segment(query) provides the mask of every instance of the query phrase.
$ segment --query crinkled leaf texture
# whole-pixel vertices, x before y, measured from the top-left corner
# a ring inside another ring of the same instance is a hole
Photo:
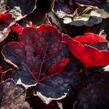
[[[2,53],[6,61],[12,64],[16,67],[18,69],[12,72],[12,77],[18,84],[20,80],[20,84],[21,83],[26,86],[36,85],[36,90],[37,90],[39,94],[36,94],[41,97],[41,95],[40,94],[42,94],[47,97],[48,97],[49,100],[49,97],[56,99],[64,97],[67,94],[71,87],[71,83],[73,88],[74,87],[77,86],[73,84],[78,84],[79,81],[78,80],[80,80],[79,73],[76,72],[75,68],[78,68],[71,66],[74,68],[67,71],[66,69],[70,61],[69,58],[69,52],[66,46],[62,41],[64,35],[61,34],[54,26],[50,25],[41,25],[41,26],[37,28],[31,27],[27,27],[20,30],[22,30],[21,33],[19,33],[19,42],[11,42],[4,46]],[[18,32],[15,28],[14,27],[14,31]],[[77,82],[73,82],[76,81],[77,80]]]
[[[25,100],[25,95],[26,97],[25,92],[25,88],[23,86],[19,86],[15,84],[13,80],[6,80],[6,81],[1,83],[0,86],[0,108],[3,109],[1,108],[6,109],[17,109],[21,108],[21,107],[23,104]]]
[[[80,37],[72,38],[67,39],[66,41],[67,45],[68,43],[69,49],[74,56],[87,67],[96,66],[105,66],[109,64],[109,50],[100,50],[90,45],[86,45],[89,44],[90,44],[94,43],[92,44],[98,43],[107,42],[106,39],[104,39],[103,35],[102,37],[97,35],[91,34],[87,34],[85,35]],[[85,44],[82,43],[84,42]]]

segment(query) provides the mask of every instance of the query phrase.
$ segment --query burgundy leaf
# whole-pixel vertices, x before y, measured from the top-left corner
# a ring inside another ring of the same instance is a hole
[[[18,66],[20,65],[18,64],[24,63],[26,64],[32,73],[33,76],[37,82],[40,81],[41,78],[48,76],[53,75],[57,73],[61,73],[69,61],[68,56],[68,52],[66,48],[66,45],[62,43],[62,34],[58,32],[56,28],[50,25],[43,25],[37,28],[32,27],[28,27],[24,28],[22,32],[19,36],[19,42],[11,42],[7,44],[4,48],[3,53],[6,59],[10,60],[11,61]]]
[[[17,84],[21,84],[25,86],[26,88],[29,87],[36,85],[36,90],[42,93],[43,95],[51,97],[51,98],[54,97],[57,99],[62,96],[64,95],[65,98],[65,95],[66,97],[65,92],[67,93],[68,92],[70,88],[69,84],[71,84],[72,80],[73,79],[69,79],[69,76],[70,75],[73,75],[73,71],[70,71],[70,74],[66,71],[66,73],[64,74],[65,70],[66,69],[68,64],[70,61],[69,57],[69,53],[66,46],[62,41],[62,39],[63,35],[58,31],[57,30],[54,26],[50,25],[41,25],[40,27],[36,28],[32,27],[28,27],[21,29],[21,33],[19,35],[19,41],[17,42],[11,42],[4,46],[2,52],[5,60],[13,65],[18,69],[16,71],[16,69],[12,71],[11,77]],[[17,32],[15,29],[19,27],[15,27],[13,30]],[[64,75],[67,75],[68,75],[68,77],[64,77]],[[47,90],[44,91],[43,88],[46,88]],[[57,88],[55,87],[59,88],[57,90],[53,90]],[[50,84],[47,83],[50,81]],[[62,80],[62,82],[59,81]],[[48,87],[48,90],[47,88],[45,87]],[[76,77],[71,77],[74,78]],[[50,86],[52,85],[53,87]],[[19,81],[20,79],[20,83]],[[65,83],[64,81],[65,79]],[[57,84],[56,82],[57,80]]]
[[[40,80],[40,83],[36,84],[36,82],[31,74],[31,73],[27,65],[23,63],[19,65],[19,66],[18,70],[16,70],[12,71],[11,78],[18,84],[25,86],[26,88],[30,87],[35,86],[35,91],[39,92],[37,93],[37,97],[38,96],[47,104],[53,100],[58,100],[66,97],[72,87],[75,89],[80,85],[81,81],[81,77],[78,71],[79,71],[80,67],[79,69],[77,60],[73,59],[73,60],[69,62],[65,70],[60,69],[58,70],[56,67],[56,70],[51,67],[50,69],[54,70],[50,73],[53,73],[52,72],[57,70],[58,72],[60,70],[63,72],[61,73],[55,74],[53,75],[49,74],[49,78],[48,76]],[[70,60],[67,59],[63,59],[65,60],[61,60],[67,62]],[[72,90],[72,93],[76,93],[75,90]],[[45,98],[47,99],[44,99]]]

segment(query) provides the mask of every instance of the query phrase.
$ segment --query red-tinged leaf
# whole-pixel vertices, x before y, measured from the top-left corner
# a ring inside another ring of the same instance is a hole
[[[65,96],[70,90],[70,89],[74,88],[72,89],[78,89],[76,88],[80,87],[80,83],[82,82],[82,79],[79,73],[79,71],[78,73],[80,67],[77,65],[79,65],[76,59],[72,59],[69,63],[66,70],[63,71],[63,73],[59,73],[58,75],[51,76],[50,78],[44,79],[37,85],[36,86],[36,90],[39,92],[40,92],[40,94],[38,93],[37,97],[38,95],[40,98],[42,93],[42,97],[44,96],[48,97],[45,100],[41,98],[45,103],[49,102],[51,100],[58,100],[64,98]],[[74,93],[78,92],[76,91],[78,90],[72,90],[72,93],[75,95]]]
[[[7,21],[5,20],[10,20],[11,16],[12,18],[11,14],[0,14],[0,23],[5,22]]]
[[[21,63],[23,64],[19,65],[19,69],[12,72],[13,74],[11,76],[14,81],[20,84],[23,85],[25,84],[26,88],[28,87],[35,86],[35,90],[36,90],[41,93],[36,96],[39,96],[45,103],[49,104],[48,103],[53,100],[58,100],[63,98],[66,97],[67,94],[70,90],[72,86],[75,89],[76,89],[79,84],[80,86],[81,81],[81,77],[78,72],[80,67],[76,67],[78,66],[78,63],[76,59],[73,59],[73,60],[69,62],[67,66],[62,73],[60,73],[52,75],[49,74],[50,76],[43,79],[41,79],[40,84],[39,82],[36,86],[36,82],[32,76],[29,68],[25,63]],[[75,93],[75,90],[73,90],[72,89],[72,93]],[[45,99],[43,98],[44,96],[48,98]],[[22,81],[18,82],[16,81],[20,80]]]
[[[66,58],[57,63],[52,65],[50,69],[48,71],[49,76],[50,74],[54,74],[59,72],[63,72],[65,67],[69,62],[70,61],[69,58]]]
[[[33,76],[37,82],[41,80],[41,78],[43,78],[47,76],[51,76],[48,73],[49,69],[54,65],[55,65],[60,62],[63,62],[60,60],[62,60],[68,57],[68,52],[66,46],[66,45],[61,42],[62,40],[62,34],[58,32],[56,28],[50,25],[43,25],[38,28],[28,27],[24,28],[22,32],[19,36],[19,42],[11,42],[4,47],[3,52],[3,53],[5,57],[6,58],[18,66],[22,64],[23,63],[25,63],[29,68],[32,73]],[[63,65],[59,64],[57,71],[53,69],[53,72],[56,73],[62,73],[58,71],[62,71],[67,64],[68,63],[67,61],[65,65]]]
[[[106,38],[104,36],[100,36],[96,34],[92,33],[86,33],[86,34],[82,36],[78,36],[74,38],[73,39],[79,42],[84,43],[93,44],[100,43],[107,42]]]
[[[10,24],[14,19],[11,14],[0,14],[0,27],[3,27],[1,28],[0,29],[4,29],[4,27],[6,27],[10,25]]]
[[[40,93],[36,96],[39,96],[42,100],[41,93],[42,95],[43,96],[48,97],[48,100],[46,97],[46,104],[48,101],[60,99],[65,98],[72,86],[75,90],[77,85],[81,83],[81,78],[77,70],[78,69],[77,64],[78,64],[76,60],[72,60],[74,61],[72,63],[69,59],[69,54],[68,50],[66,46],[62,41],[63,36],[62,34],[58,32],[56,28],[50,25],[43,25],[38,28],[28,27],[29,28],[24,28],[23,30],[19,36],[19,41],[17,42],[11,42],[4,46],[3,50],[2,51],[4,57],[7,62],[11,62],[11,64],[13,63],[15,67],[19,68],[14,70],[13,70],[11,74],[11,78],[18,84],[18,83],[23,85],[27,88],[28,87],[35,86],[35,90],[36,90]],[[73,94],[75,91],[74,89]]]
[[[68,41],[67,39],[67,43],[69,47],[69,49],[74,56],[87,67],[94,66],[105,66],[109,64],[109,51],[107,50],[100,50],[93,47],[87,45],[83,45],[83,44],[73,39],[69,39]]]
[[[22,32],[24,28],[21,26],[14,24],[16,25],[12,25],[11,28],[12,30],[18,34],[22,33]]]
[[[72,84],[72,80],[78,80],[78,74],[77,76],[76,74],[77,78],[75,78],[75,75],[73,75],[73,71],[69,71],[71,72],[69,74],[66,70],[70,60],[69,59],[69,54],[68,50],[66,46],[62,41],[62,39],[63,35],[58,31],[57,30],[54,26],[50,25],[43,25],[37,28],[29,27],[24,28],[22,32],[20,33],[18,42],[11,42],[5,45],[2,51],[5,61],[17,67],[17,71],[16,69],[11,72],[11,76],[10,77],[18,84],[20,84],[26,87],[36,86],[36,90],[46,97],[50,97],[52,98],[48,101],[53,100],[55,100],[59,98],[61,99],[65,97],[69,90],[67,90],[71,88],[70,84]],[[75,79],[69,79],[69,76],[72,76],[70,77]],[[74,74],[76,72],[75,67],[74,70]],[[46,90],[42,90],[45,88],[46,86]],[[73,82],[74,86],[71,87],[75,87],[75,85]],[[76,82],[78,85],[78,81]],[[68,75],[65,77],[63,76]],[[65,75],[64,73],[65,71]]]

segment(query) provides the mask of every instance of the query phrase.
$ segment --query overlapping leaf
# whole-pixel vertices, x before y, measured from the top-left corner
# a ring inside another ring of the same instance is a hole
[[[31,89],[33,96],[38,96],[47,104],[53,100],[59,100],[67,96],[70,91],[75,99],[79,90],[84,86],[80,87],[83,82],[84,84],[83,80],[89,77],[88,70],[89,69],[91,75],[93,71],[95,75],[97,73],[92,69],[95,68],[99,68],[99,66],[105,66],[109,64],[109,52],[107,43],[108,43],[104,36],[100,36],[96,34],[90,33],[86,33],[82,36],[78,36],[74,38],[70,38],[66,35],[64,35],[57,30],[58,29],[51,25],[42,25],[38,27],[33,27],[34,22],[38,22],[38,25],[42,24],[41,17],[39,13],[41,13],[46,21],[46,15],[48,15],[47,19],[48,23],[53,23],[63,31],[63,32],[68,33],[72,36],[76,36],[78,34],[83,34],[81,27],[85,27],[84,30],[89,31],[94,26],[95,32],[97,28],[93,25],[99,26],[98,24],[103,23],[104,19],[109,17],[108,10],[109,5],[106,0],[50,0],[43,2],[43,0],[0,0],[0,40],[1,44],[0,49],[1,54],[0,55],[1,61],[0,66],[0,78],[1,76],[0,85],[0,108],[10,109],[14,109],[25,108],[25,88],[27,91]],[[102,80],[102,74],[100,78],[93,78],[99,81],[104,81],[108,85],[108,77]],[[12,36],[14,38],[18,37],[17,41],[11,41],[14,39],[10,39],[7,41],[7,36]],[[103,26],[100,30],[100,34],[104,33]],[[86,72],[88,77],[84,78],[83,76],[86,76]],[[43,7],[42,3],[45,3],[45,6]],[[84,71],[83,75],[79,74]],[[50,12],[50,14],[46,14],[46,12]],[[9,79],[4,82],[2,82],[6,79]],[[52,6],[54,2],[54,8]],[[29,109],[31,107],[28,105]],[[66,31],[67,25],[68,27]],[[73,31],[73,35],[71,31]],[[90,67],[92,68],[90,71]],[[14,80],[10,80],[10,78]],[[73,29],[70,28],[73,27]]]
[[[93,25],[100,24],[102,22],[103,18],[108,18],[109,16],[108,12],[105,11],[103,7],[105,6],[102,6],[106,4],[106,1],[100,0],[97,1],[93,0],[94,1],[89,0],[85,0],[81,1],[82,0],[77,0],[73,1],[73,0],[68,1],[64,0],[63,1],[59,0],[56,0],[54,6],[54,10],[56,13],[56,14],[60,20],[62,20],[64,25],[68,24],[74,26],[85,26],[83,25],[90,27],[95,26]]]
[[[69,49],[76,58],[80,60],[78,61],[81,61],[86,67],[95,66],[105,66],[109,64],[109,51],[107,50],[100,50],[92,46],[88,45],[86,45],[88,42],[89,44],[93,42],[94,43],[106,42],[106,38],[105,40],[103,37],[92,34],[88,34],[82,37],[78,37],[73,39],[73,37],[71,40],[71,38],[67,40],[67,43],[69,47]],[[86,43],[84,44],[81,43],[84,42]],[[88,37],[88,41],[87,39]],[[99,39],[101,40],[98,40]]]
[[[48,94],[48,96],[55,97],[59,97],[63,95],[65,90],[68,91],[69,83],[68,81],[68,85],[64,87],[64,82],[61,83],[59,81],[60,81],[59,77],[60,78],[64,81],[63,77],[64,76],[60,77],[57,76],[64,71],[68,63],[70,62],[69,57],[69,53],[65,44],[63,43],[62,42],[62,34],[54,27],[50,25],[43,25],[37,28],[29,27],[24,28],[20,34],[19,35],[19,42],[11,42],[4,46],[3,51],[2,49],[3,57],[4,55],[6,61],[12,64],[19,69],[14,71],[13,70],[12,77],[15,81],[21,80],[22,83],[26,85],[32,85],[36,83],[41,83],[41,84],[38,84],[38,87],[40,87],[36,90],[39,90],[48,84],[48,88],[46,91],[42,90],[41,91],[47,96],[48,91],[51,90],[50,94]],[[60,92],[60,91],[60,87],[59,90],[54,91],[54,88],[58,87],[58,85],[61,86],[58,84],[61,84],[62,86],[62,90],[64,91]],[[53,77],[54,79],[51,83],[51,85],[54,84],[53,89],[50,85],[50,89],[49,88],[49,84],[45,81],[51,81],[52,79]],[[58,81],[60,83],[55,83]],[[71,74],[72,76],[72,72],[71,70]],[[42,85],[42,83],[40,82],[44,82]],[[43,86],[43,84],[44,84],[46,85]],[[59,94],[58,94],[59,92],[61,93]],[[15,32],[15,27],[14,30]],[[67,79],[69,82],[68,78]]]
[[[36,29],[37,28],[34,28],[28,27],[24,29],[22,33],[21,33],[19,37],[20,37],[19,42],[11,42],[7,45],[4,48],[3,52],[5,56],[15,64],[21,64],[22,62],[26,63],[28,67],[29,67],[33,74],[36,80],[39,81],[41,74],[44,75],[48,75],[48,70],[50,74],[51,73],[57,73],[62,72],[61,69],[63,69],[69,61],[70,60],[66,57],[68,56],[67,53],[68,53],[64,44],[61,43],[62,38],[61,34],[52,26],[48,25],[43,25]],[[8,51],[5,50],[12,50],[14,55],[14,53],[17,54],[17,57],[16,60],[13,60],[13,58],[9,57]],[[57,66],[59,67],[60,65],[60,68],[56,68]],[[18,58],[20,59],[18,60],[17,60]],[[59,65],[56,65],[57,64]]]

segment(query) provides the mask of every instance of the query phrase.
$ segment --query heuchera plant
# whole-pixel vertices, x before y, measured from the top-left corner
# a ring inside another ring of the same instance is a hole
[[[107,1],[97,0],[98,1],[90,0],[82,0],[84,1],[76,0],[46,0],[46,6],[42,9],[41,3],[45,4],[45,1],[33,0],[32,1],[28,0],[2,0],[0,3],[1,8],[0,15],[0,109],[36,109],[36,105],[44,105],[38,109],[50,109],[49,105],[53,109],[67,109],[69,103],[69,109],[86,109],[88,108],[83,108],[85,103],[90,107],[90,103],[83,101],[88,99],[96,107],[95,104],[92,102],[93,96],[86,97],[88,92],[93,95],[91,91],[95,93],[99,99],[100,93],[103,93],[108,90],[108,72],[104,71],[105,67],[109,65],[109,57],[108,42],[107,37],[108,29],[105,30],[108,21],[108,17],[102,17],[108,15],[108,5]],[[101,16],[96,17],[101,19],[98,24],[97,19],[92,19],[92,13],[98,12]],[[89,31],[95,27],[94,26],[100,29],[94,31],[96,32]],[[37,15],[40,20],[41,24],[39,25],[38,21],[35,21]],[[67,21],[72,20],[70,23],[63,22],[63,19]],[[87,22],[82,18],[84,17],[88,17]],[[98,91],[103,86],[104,90]],[[75,34],[71,35],[71,29]],[[39,16],[43,14],[43,19]],[[89,21],[91,25],[86,25]],[[74,21],[75,25],[70,24]],[[84,27],[87,30],[82,31]],[[106,15],[104,15],[104,10],[105,12]],[[79,19],[81,22],[78,23]],[[85,26],[83,22],[85,21]],[[96,93],[97,90],[99,93]],[[62,18],[59,16],[63,16]]]

